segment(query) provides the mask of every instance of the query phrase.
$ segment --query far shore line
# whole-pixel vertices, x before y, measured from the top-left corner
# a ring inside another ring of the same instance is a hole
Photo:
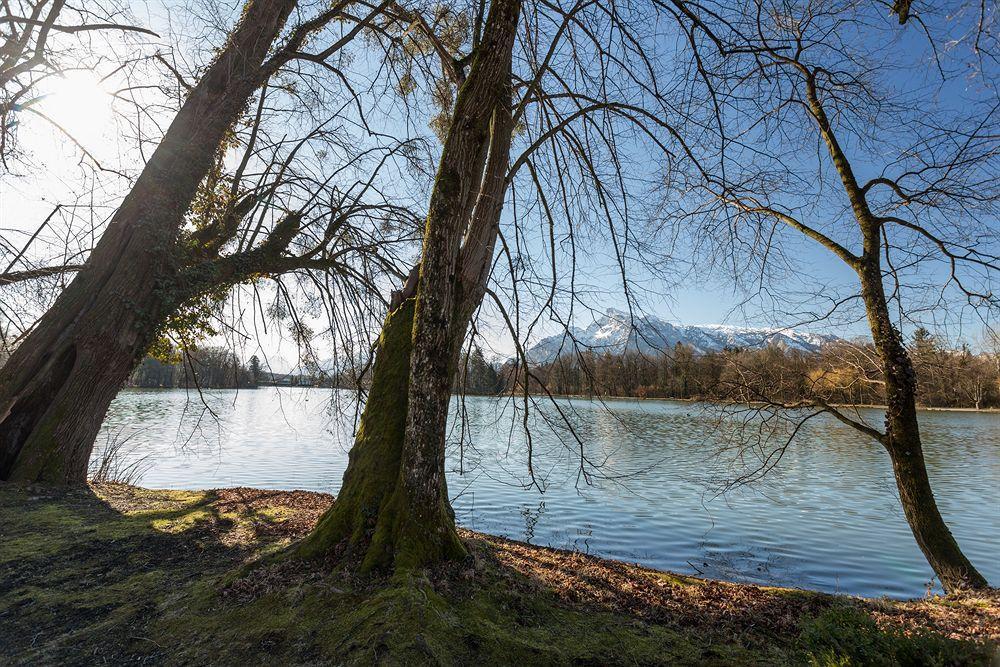
[[[557,398],[574,398],[590,400],[625,400],[688,403],[699,403],[725,405],[735,405],[738,403],[730,403],[704,398],[639,397],[635,396],[603,396],[579,394],[554,394],[550,396]],[[1000,408],[946,407],[918,406],[917,411],[954,412],[992,413],[1000,413]],[[846,404],[830,403],[831,407],[850,409],[869,409],[886,410],[886,405],[868,404]],[[545,394],[535,394],[541,396]]]
[[[629,400],[649,402],[697,403],[725,405],[737,403],[730,403],[704,398],[639,397],[635,396],[572,394],[551,393],[550,397],[557,398],[594,400],[607,400],[622,401]],[[352,387],[321,387],[302,385],[282,385],[262,384],[254,387],[201,387],[202,390],[252,390],[266,388],[317,389],[340,389],[350,391],[356,391]],[[1000,412],[1000,408],[948,407],[922,406],[918,405],[916,410],[928,412],[962,412],[995,414]],[[868,404],[843,404],[833,403],[831,407],[850,409],[863,409],[886,410],[886,405]],[[127,387],[123,389],[150,390],[163,390],[186,389],[183,387]],[[491,396],[487,394],[467,394],[471,396]],[[544,398],[547,394],[532,394]]]

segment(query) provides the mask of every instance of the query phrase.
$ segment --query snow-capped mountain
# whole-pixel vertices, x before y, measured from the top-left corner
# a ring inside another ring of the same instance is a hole
[[[542,339],[530,348],[527,353],[530,361],[544,363],[553,360],[560,355],[572,352],[572,337],[583,348],[599,353],[605,352],[618,353],[628,350],[651,354],[671,349],[679,342],[689,346],[698,353],[722,350],[727,347],[761,348],[773,345],[810,352],[818,350],[823,344],[839,340],[836,336],[798,331],[788,328],[757,328],[722,325],[676,325],[652,316],[637,316],[632,323],[628,314],[615,309],[611,309],[585,329],[571,327],[571,336],[566,333],[559,334]]]

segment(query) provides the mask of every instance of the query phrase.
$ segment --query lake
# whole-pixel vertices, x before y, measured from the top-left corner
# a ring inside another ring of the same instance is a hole
[[[741,471],[730,454],[719,454],[713,407],[672,401],[560,399],[529,414],[534,484],[526,468],[528,442],[521,418],[507,399],[468,397],[461,408],[453,403],[447,479],[460,525],[537,544],[570,549],[636,562],[656,568],[741,582],[791,586],[867,596],[916,597],[938,589],[900,510],[888,458],[878,445],[831,418],[811,421],[763,483],[718,495],[718,484]],[[123,390],[112,405],[95,449],[95,457],[109,440],[125,440],[128,457],[144,459],[141,485],[153,488],[249,487],[314,490],[336,494],[346,465],[356,405],[352,392],[302,388],[208,391],[202,398],[194,390]],[[942,512],[965,552],[992,584],[1000,584],[1000,413],[921,412],[929,472]],[[567,416],[582,443],[590,478],[581,475],[581,445],[558,419]],[[877,410],[864,415],[876,424],[882,421]]]

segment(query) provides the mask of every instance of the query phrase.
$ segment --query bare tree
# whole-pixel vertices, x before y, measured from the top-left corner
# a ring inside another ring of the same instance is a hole
[[[973,313],[987,321],[997,315],[996,277],[1000,264],[1000,235],[995,225],[1000,193],[997,188],[997,136],[1000,111],[988,79],[964,107],[937,103],[925,87],[908,90],[902,80],[913,73],[913,53],[899,58],[896,28],[866,2],[772,2],[760,0],[741,13],[727,14],[729,25],[751,45],[752,55],[700,63],[698,71],[711,80],[717,105],[707,125],[717,127],[717,152],[704,154],[666,218],[674,224],[698,223],[696,243],[724,260],[750,294],[785,303],[791,295],[780,293],[780,275],[802,275],[793,248],[798,236],[818,245],[851,271],[857,280],[844,293],[799,291],[798,306],[812,310],[803,320],[818,321],[837,315],[866,319],[874,347],[877,375],[862,373],[856,379],[878,387],[886,405],[884,428],[866,423],[857,413],[831,406],[817,390],[814,399],[786,405],[758,387],[742,394],[756,403],[740,414],[759,420],[788,421],[792,435],[803,421],[825,412],[883,444],[891,460],[902,506],[917,543],[947,590],[988,585],[965,556],[939,513],[927,474],[916,408],[917,386],[913,364],[901,336],[901,327],[927,313]],[[779,460],[781,448],[763,456],[762,472]],[[936,57],[930,48],[926,62]]]
[[[512,52],[519,22],[521,0],[498,0],[492,3],[466,74],[456,58],[443,57],[443,65],[459,87],[429,204],[421,260],[404,290],[395,297],[380,340],[372,387],[338,503],[322,518],[316,529],[296,550],[306,557],[324,553],[346,541],[363,551],[362,569],[391,566],[406,568],[464,555],[465,550],[455,531],[444,479],[444,438],[452,384],[469,318],[482,299],[502,208],[513,124],[510,110]]]
[[[492,312],[508,329],[524,362],[524,347],[544,312],[558,318],[564,303],[574,304],[585,292],[576,289],[575,245],[590,236],[611,245],[614,266],[626,291],[632,283],[631,265],[652,266],[663,256],[637,238],[631,224],[643,217],[649,163],[667,167],[684,147],[668,119],[686,84],[672,75],[673,63],[656,61],[659,22],[664,22],[697,40],[710,40],[681,4],[577,1],[566,7],[546,2],[495,0],[444,20],[399,2],[387,9],[388,23],[379,25],[391,37],[399,34],[440,63],[439,74],[431,76],[435,99],[446,113],[432,121],[444,144],[429,202],[421,258],[391,302],[376,353],[371,386],[338,501],[293,552],[302,558],[345,552],[365,569],[418,567],[466,553],[456,536],[444,481],[445,427],[453,382],[469,324],[488,295]],[[582,475],[587,476],[601,464],[590,460],[577,437]],[[452,41],[455,25],[469,25],[467,37]],[[526,408],[537,400],[525,387],[520,399]],[[648,153],[639,161],[630,152],[637,143]],[[561,272],[555,264],[564,251],[568,264]],[[527,247],[540,248],[547,256],[532,258]],[[526,305],[536,312],[522,323]],[[534,479],[529,448],[528,475]]]

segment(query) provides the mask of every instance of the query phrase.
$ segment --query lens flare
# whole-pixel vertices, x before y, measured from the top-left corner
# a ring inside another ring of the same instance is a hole
[[[91,70],[76,70],[54,79],[45,94],[34,107],[43,114],[77,142],[89,149],[105,137],[112,125],[113,113],[112,105],[113,97],[110,91],[97,73]]]

